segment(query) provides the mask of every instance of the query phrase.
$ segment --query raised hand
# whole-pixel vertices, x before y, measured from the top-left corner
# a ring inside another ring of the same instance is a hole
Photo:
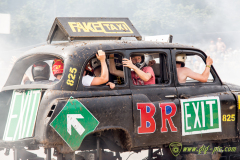
[[[100,61],[105,61],[106,57],[105,52],[101,50],[98,50],[98,54],[96,54],[97,59]]]
[[[209,55],[206,60],[206,65],[212,65],[213,61],[210,57]]]
[[[129,68],[134,69],[135,65],[132,63],[131,56],[129,61],[127,58],[123,58],[123,61],[122,62],[124,67],[128,67]]]

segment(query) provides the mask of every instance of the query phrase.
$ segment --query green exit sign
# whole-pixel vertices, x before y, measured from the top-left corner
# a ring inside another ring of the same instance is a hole
[[[182,136],[206,133],[218,132],[222,132],[221,121],[221,108],[219,98],[220,97],[214,96],[210,97],[193,98],[187,99],[181,99],[182,122]]]
[[[15,141],[20,139],[29,137],[33,137],[33,135],[37,113],[41,97],[41,90],[35,89],[37,90],[27,90],[22,92],[14,91],[12,97],[10,108],[6,125],[3,138],[4,141]]]

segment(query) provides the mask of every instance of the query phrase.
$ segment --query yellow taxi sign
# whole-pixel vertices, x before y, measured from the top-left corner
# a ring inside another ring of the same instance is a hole
[[[102,21],[98,21],[96,22],[68,22],[69,25],[72,30],[72,32],[100,32],[108,34],[124,34],[133,33],[133,32],[129,26],[124,22],[122,21],[117,22],[105,21],[107,22]]]
[[[128,18],[91,18],[71,17],[57,17],[54,22],[47,39],[48,42],[51,43],[51,41],[74,40],[87,40],[100,39],[104,40],[109,39],[119,39],[122,37],[135,37],[139,40],[143,39],[142,38],[142,37],[135,28],[132,24]]]

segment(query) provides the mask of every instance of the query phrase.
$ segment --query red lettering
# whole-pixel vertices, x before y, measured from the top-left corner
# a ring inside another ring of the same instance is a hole
[[[142,126],[138,127],[138,132],[139,134],[150,133],[154,133],[156,128],[156,124],[154,119],[153,117],[155,113],[155,106],[151,103],[138,103],[137,105],[137,109],[140,110],[140,121],[141,125]]]
[[[168,122],[168,123],[172,132],[177,132],[177,128],[175,127],[171,117],[172,117],[176,114],[177,108],[175,104],[173,103],[163,103],[158,106],[161,108],[162,118],[162,125],[161,132],[168,132],[168,130],[166,126],[167,120]]]

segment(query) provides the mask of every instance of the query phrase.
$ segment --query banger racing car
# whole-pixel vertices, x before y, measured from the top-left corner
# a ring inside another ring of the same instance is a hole
[[[197,72],[201,73],[205,67],[206,54],[201,50],[190,46],[172,43],[171,35],[168,42],[143,41],[141,36],[131,23],[128,18],[101,18],[57,17],[54,22],[47,39],[48,44],[31,49],[23,56],[16,61],[5,84],[0,93],[0,149],[6,149],[6,155],[12,148],[14,152],[14,159],[42,159],[26,150],[36,150],[44,146],[47,156],[47,160],[51,160],[51,148],[54,148],[54,154],[58,160],[69,159],[96,159],[100,160],[115,159],[122,159],[119,153],[129,151],[138,152],[145,149],[150,150],[147,159],[177,159],[170,151],[169,145],[174,142],[178,142],[185,146],[208,144],[212,146],[239,146],[239,113],[240,106],[239,96],[240,86],[224,84],[219,77],[213,66],[210,70],[210,76],[205,84],[192,79],[187,79],[186,83],[178,83],[176,64],[176,55],[184,53],[187,57],[186,66]],[[110,74],[111,80],[115,85],[114,90],[105,85],[93,86],[83,86],[82,80],[85,69],[96,56],[97,50],[102,50],[106,53],[108,68],[110,54],[114,54],[116,67],[124,72],[124,79]],[[151,65],[155,75],[155,84],[147,85],[134,85],[131,76],[131,69],[122,66],[122,58],[129,58],[136,53],[141,54],[146,64],[153,60],[155,64]],[[43,62],[52,70],[51,66],[55,59],[61,59],[64,63],[61,79],[56,81],[53,75],[50,71],[47,80],[35,82],[32,78],[33,68],[36,62]],[[164,149],[164,155],[153,153],[154,149]],[[135,41],[121,40],[121,37],[136,37]],[[183,156],[189,152],[178,151]],[[29,84],[23,78],[27,76]]]

